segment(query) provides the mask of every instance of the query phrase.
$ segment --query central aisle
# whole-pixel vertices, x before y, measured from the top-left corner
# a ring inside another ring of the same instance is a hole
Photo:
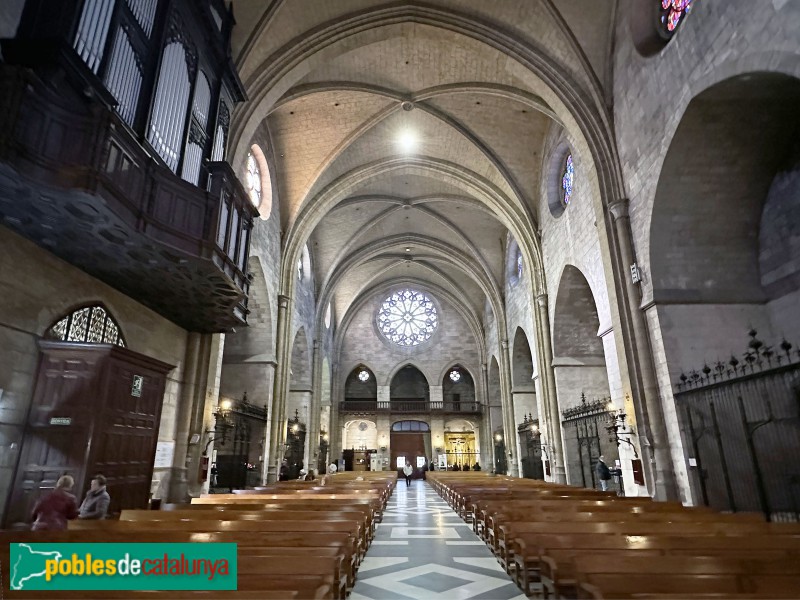
[[[358,572],[357,582],[348,600],[402,600],[408,598],[438,600],[528,600],[501,568],[489,549],[425,481],[415,480],[409,488],[401,478],[388,504],[374,540]]]

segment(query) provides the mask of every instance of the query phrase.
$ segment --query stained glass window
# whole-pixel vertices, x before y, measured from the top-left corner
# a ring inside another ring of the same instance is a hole
[[[262,193],[261,186],[261,176],[257,161],[256,160],[252,153],[250,153],[247,158],[246,165],[246,189],[251,201],[257,208],[261,202]]]
[[[572,154],[568,154],[566,158],[563,172],[561,186],[563,190],[563,201],[565,205],[569,204],[572,195],[574,182],[574,167]]]
[[[301,281],[303,280],[304,273],[303,258],[299,259],[297,264],[298,274]]]
[[[326,329],[327,328],[329,328],[331,324],[332,310],[331,304],[329,301],[326,311],[324,319]]]
[[[438,318],[437,311],[431,299],[422,293],[411,289],[407,289],[394,293],[383,301],[378,313],[378,323],[381,333],[389,340],[401,346],[415,346],[429,339],[438,325]]]
[[[75,342],[111,344],[125,347],[126,343],[120,333],[119,327],[113,319],[103,307],[99,306],[80,307],[69,315],[60,319],[45,332],[46,339]]]
[[[449,376],[452,382],[456,383],[461,379],[461,375],[460,372],[454,369],[449,374]]]
[[[516,261],[517,279],[520,279],[522,277],[523,267],[523,258],[520,250],[518,248],[517,252]]]
[[[369,372],[367,370],[363,369],[357,374],[358,379],[362,382],[366,382],[369,380],[370,376]]]
[[[660,25],[663,33],[669,36],[672,35],[683,21],[685,16],[690,12],[693,0],[657,0],[660,4]]]

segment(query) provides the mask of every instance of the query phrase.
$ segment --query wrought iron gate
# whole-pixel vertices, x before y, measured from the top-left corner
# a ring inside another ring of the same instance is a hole
[[[685,445],[692,483],[704,504],[723,510],[763,512],[768,520],[800,520],[800,352],[784,339],[779,351],[764,345],[757,337],[757,332],[753,330],[749,332],[751,338],[742,363],[734,355],[725,365],[721,362],[681,375],[675,396],[686,438]]]
[[[591,488],[597,488],[595,469],[600,456],[604,455],[606,463],[612,467],[618,456],[617,448],[608,439],[605,426],[612,420],[612,414],[608,409],[610,398],[603,398],[587,401],[586,395],[581,393],[581,402],[578,406],[562,411],[566,451],[568,464],[569,484]],[[609,481],[609,489],[614,489],[614,481]]]
[[[217,447],[216,452],[215,477],[212,481],[212,488],[235,490],[254,486],[261,483],[261,471],[263,456],[263,447],[268,413],[266,406],[261,407],[248,403],[246,393],[240,401],[230,401],[230,406],[215,413],[215,439]]]

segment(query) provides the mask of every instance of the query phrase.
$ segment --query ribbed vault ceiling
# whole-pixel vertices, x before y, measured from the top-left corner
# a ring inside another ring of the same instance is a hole
[[[331,299],[339,323],[367,291],[389,288],[393,282],[414,281],[456,297],[464,311],[480,320],[488,295],[497,303],[503,283],[507,227],[462,180],[476,180],[527,213],[527,219],[536,227],[535,207],[540,193],[544,142],[551,128],[561,126],[530,81],[519,78],[519,64],[488,44],[451,30],[403,18],[347,37],[350,20],[365,13],[415,3],[368,0],[309,0],[262,2],[234,0],[237,25],[234,43],[237,63],[248,91],[257,89],[269,134],[284,233],[322,196],[335,189],[335,206],[319,217],[309,239],[321,313]],[[587,77],[587,63],[557,7],[561,2],[535,0],[493,2],[452,0],[418,5],[464,13],[503,32],[538,44],[553,43],[552,57],[578,80]],[[315,32],[340,26],[343,40],[336,51],[323,49],[306,57],[302,74],[294,71],[265,92],[260,86],[274,65]],[[410,164],[362,176],[371,165],[407,160]],[[608,19],[610,12],[582,0],[598,19]],[[404,148],[399,141],[410,134],[416,142],[413,149]],[[594,48],[605,43],[602,38],[583,41]],[[567,17],[576,19],[574,7]]]

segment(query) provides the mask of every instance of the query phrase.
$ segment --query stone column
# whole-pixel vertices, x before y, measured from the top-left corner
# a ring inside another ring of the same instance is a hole
[[[320,343],[316,338],[313,342],[312,369],[312,389],[309,407],[309,421],[307,429],[307,448],[305,464],[307,469],[316,469],[319,455],[319,448],[320,428],[322,405],[321,392],[321,358]]]
[[[655,374],[653,355],[644,314],[640,307],[640,292],[627,271],[621,274],[625,282],[624,289],[627,300],[627,307],[620,303],[620,311],[630,316],[628,333],[633,339],[625,341],[626,356],[630,369],[631,391],[640,438],[649,455],[649,461],[643,461],[654,498],[661,500],[678,500],[679,498],[669,447],[664,415]],[[626,268],[635,262],[627,199],[620,199],[610,204],[608,208],[613,218],[616,235],[615,240],[621,264]]]
[[[188,333],[184,361],[183,378],[176,417],[175,448],[173,458],[173,465],[170,476],[168,499],[173,502],[185,502],[188,498],[187,458],[189,435],[197,386],[202,334],[196,333]]]
[[[493,425],[491,421],[491,412],[490,408],[491,400],[488,389],[488,365],[485,363],[481,363],[481,385],[484,397],[481,425],[482,430],[481,441],[482,448],[481,453],[482,462],[481,465],[483,469],[491,470],[495,464],[494,447],[492,437]]]
[[[540,381],[544,397],[543,404],[547,414],[548,452],[551,464],[552,480],[557,483],[566,484],[566,475],[564,463],[564,452],[560,416],[555,379],[552,363],[553,359],[547,295],[542,293],[536,297],[536,311],[535,316],[536,328],[539,333],[539,351],[536,356],[539,364]]]
[[[287,296],[279,295],[278,302],[276,358],[277,364],[272,406],[270,412],[270,439],[269,464],[267,477],[269,482],[277,481],[278,470],[284,454],[284,448],[286,433],[286,406],[289,384],[289,372],[291,352],[289,339],[291,323],[291,299]]]
[[[508,475],[514,477],[519,477],[518,460],[519,457],[516,431],[516,427],[514,423],[514,412],[513,397],[511,393],[511,376],[509,350],[509,343],[507,339],[501,341],[501,362],[500,366],[503,422],[504,436]]]
[[[188,449],[187,464],[192,465],[198,476],[192,476],[190,471],[188,491],[191,496],[197,496],[208,491],[208,485],[210,481],[210,461],[207,475],[204,481],[199,480],[199,467],[204,448],[203,432],[214,428],[213,411],[219,402],[221,376],[225,339],[224,334],[204,335],[208,350],[203,354],[208,357],[204,366],[205,376],[201,383],[202,388],[197,395],[197,401],[194,406],[190,435],[199,434],[199,443],[189,445]]]

